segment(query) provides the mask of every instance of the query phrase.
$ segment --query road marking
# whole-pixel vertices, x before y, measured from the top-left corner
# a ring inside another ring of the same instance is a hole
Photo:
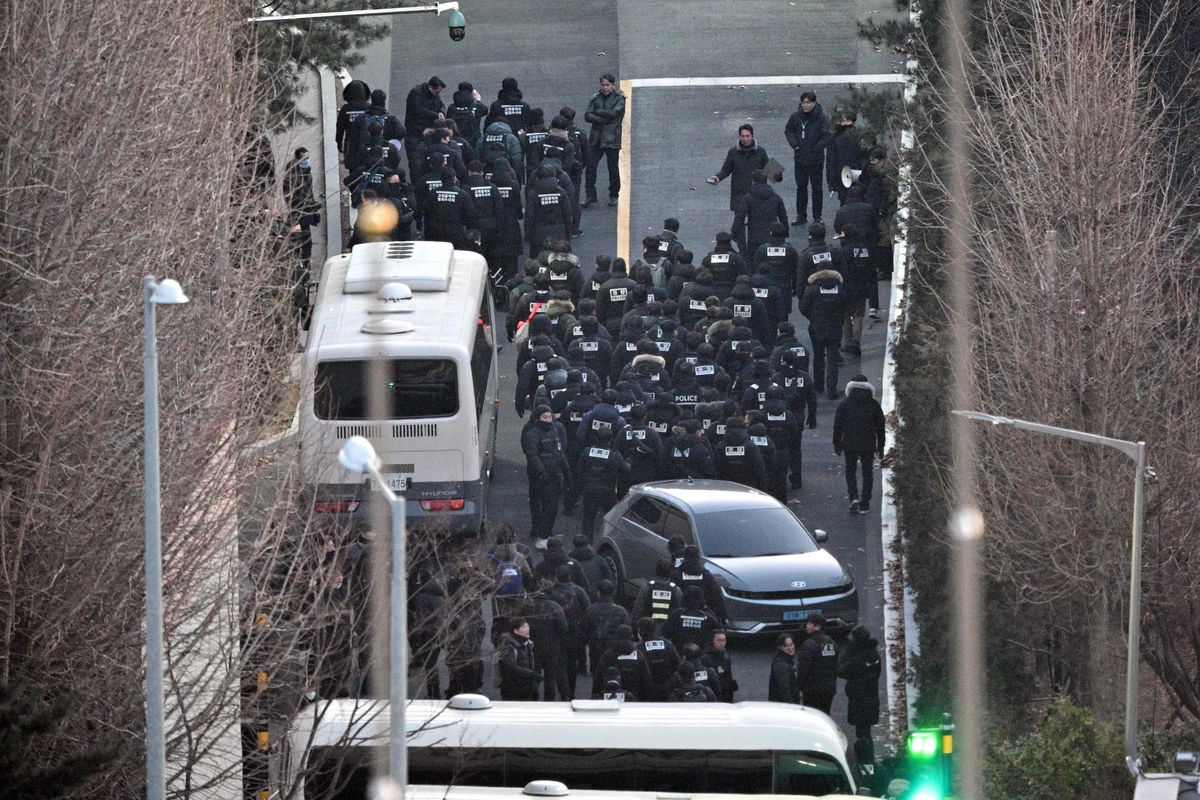
[[[697,87],[800,84],[805,85],[883,84],[901,84],[909,80],[906,74],[867,74],[859,75],[730,77],[652,78],[620,80],[620,89],[625,96],[626,104],[619,161],[619,172],[622,187],[618,198],[617,241],[616,254],[625,258],[629,267],[633,261],[630,249],[631,178],[632,106],[634,88],[678,88]]]
[[[674,88],[712,86],[783,85],[793,84],[814,85],[866,84],[871,83],[904,83],[908,79],[904,73],[891,74],[835,75],[767,76],[725,77],[652,78],[636,79],[621,82],[622,88],[628,96],[629,88]]]
[[[629,250],[630,244],[631,184],[631,113],[633,80],[621,80],[620,89],[625,96],[625,113],[623,121],[621,139],[621,148],[619,160],[619,174],[621,182],[621,190],[618,196],[617,237],[617,255],[623,255],[627,260],[627,266],[633,265]]]

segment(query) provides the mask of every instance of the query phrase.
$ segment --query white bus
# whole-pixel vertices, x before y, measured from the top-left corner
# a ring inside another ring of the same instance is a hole
[[[371,482],[339,465],[337,455],[347,438],[358,434],[371,440],[393,489],[406,494],[411,523],[442,522],[453,530],[478,530],[484,514],[495,441],[499,391],[492,301],[484,257],[438,242],[382,242],[357,245],[352,252],[326,260],[319,284],[302,371],[299,423],[300,472],[317,513],[357,513]],[[368,362],[386,358],[386,405],[378,419],[368,413]]]
[[[409,785],[406,790],[406,800],[527,800],[531,797],[563,797],[575,800],[664,800],[663,793],[650,791],[641,792],[631,791],[574,790],[558,781],[537,781],[520,788],[508,788],[464,786]],[[667,800],[761,800],[757,795],[741,794],[694,793],[685,796],[671,797]],[[857,796],[838,794],[822,796],[822,800],[857,800]],[[785,800],[817,800],[815,795],[788,795]]]
[[[591,790],[672,793],[828,795],[855,794],[853,756],[844,733],[828,716],[811,708],[767,702],[743,702],[735,704],[630,703],[602,700],[578,700],[571,702],[492,702],[479,695],[459,695],[448,702],[412,700],[406,710],[410,784],[520,788],[536,780],[559,781],[574,790]],[[387,747],[390,720],[387,701],[343,699],[311,703],[292,721],[278,774],[287,777],[282,796],[360,800],[366,796],[374,749]]]

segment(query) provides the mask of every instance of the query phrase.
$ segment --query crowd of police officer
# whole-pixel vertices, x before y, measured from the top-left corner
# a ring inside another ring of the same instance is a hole
[[[551,241],[538,257],[527,261],[522,276],[506,283],[508,331],[517,343],[514,409],[520,417],[533,410],[520,435],[528,473],[532,539],[542,548],[551,534],[559,507],[569,516],[581,511],[581,532],[590,539],[597,521],[633,483],[659,479],[720,477],[760,489],[787,503],[787,492],[803,487],[803,430],[818,425],[818,395],[837,400],[839,361],[855,353],[840,347],[850,308],[847,276],[857,272],[855,248],[830,246],[822,224],[810,225],[807,247],[801,252],[790,244],[778,224],[750,260],[734,249],[728,232],[717,233],[714,249],[694,265],[694,254],[680,242],[678,220],[667,219],[662,234],[643,239],[641,257],[629,268],[622,259],[599,256],[587,280],[567,240]],[[788,316],[794,301],[809,321],[809,344],[800,340]],[[860,374],[851,386],[870,386]],[[809,372],[810,360],[817,364],[816,378]]]
[[[440,98],[446,83],[436,76],[413,88],[407,96],[403,123],[386,109],[386,94],[356,80],[345,87],[335,135],[348,174],[345,181],[359,214],[348,246],[367,241],[412,239],[419,233],[427,240],[442,241],[486,255],[496,280],[506,280],[517,274],[519,260],[526,247],[534,257],[548,240],[580,236],[581,209],[596,201],[596,169],[601,159],[608,158],[610,204],[615,204],[620,182],[616,167],[625,102],[611,75],[604,75],[583,116],[591,126],[588,134],[575,125],[576,109],[566,105],[552,116],[526,102],[515,78],[505,78],[494,102],[486,106],[470,82],[461,82],[449,106]],[[401,166],[401,153],[407,154],[407,170]],[[580,192],[586,186],[586,197],[581,203]],[[376,214],[381,207],[394,213]]]
[[[722,626],[725,614],[721,592],[695,546],[686,546],[680,537],[670,542],[672,557],[659,563],[656,577],[648,581],[628,609],[616,603],[612,571],[582,534],[577,535],[569,552],[559,537],[550,537],[536,567],[528,567],[533,551],[516,544],[510,528],[502,527],[488,559],[496,571],[493,635],[496,645],[495,681],[504,700],[574,700],[579,676],[591,675],[590,697],[628,701],[733,702],[738,687]]]

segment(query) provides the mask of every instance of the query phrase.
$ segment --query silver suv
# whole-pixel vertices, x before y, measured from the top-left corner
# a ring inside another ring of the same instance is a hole
[[[730,634],[746,634],[802,628],[805,618],[817,612],[826,618],[828,631],[851,628],[858,620],[858,595],[852,579],[836,558],[818,546],[827,538],[824,530],[812,535],[788,508],[769,495],[735,482],[685,479],[638,484],[605,516],[597,553],[608,562],[616,578],[619,596],[629,600],[654,572],[658,560],[670,558],[667,541],[678,534],[688,544],[697,544],[702,558],[723,590]]]

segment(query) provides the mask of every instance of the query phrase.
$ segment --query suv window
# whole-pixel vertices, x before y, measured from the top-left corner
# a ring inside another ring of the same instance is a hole
[[[661,501],[644,495],[630,507],[625,514],[625,518],[655,533],[659,533],[663,520],[666,515],[666,509]]]
[[[677,535],[682,537],[687,544],[695,544],[695,539],[690,521],[686,515],[678,509],[671,507],[666,514],[661,533],[664,538],[669,539]]]

